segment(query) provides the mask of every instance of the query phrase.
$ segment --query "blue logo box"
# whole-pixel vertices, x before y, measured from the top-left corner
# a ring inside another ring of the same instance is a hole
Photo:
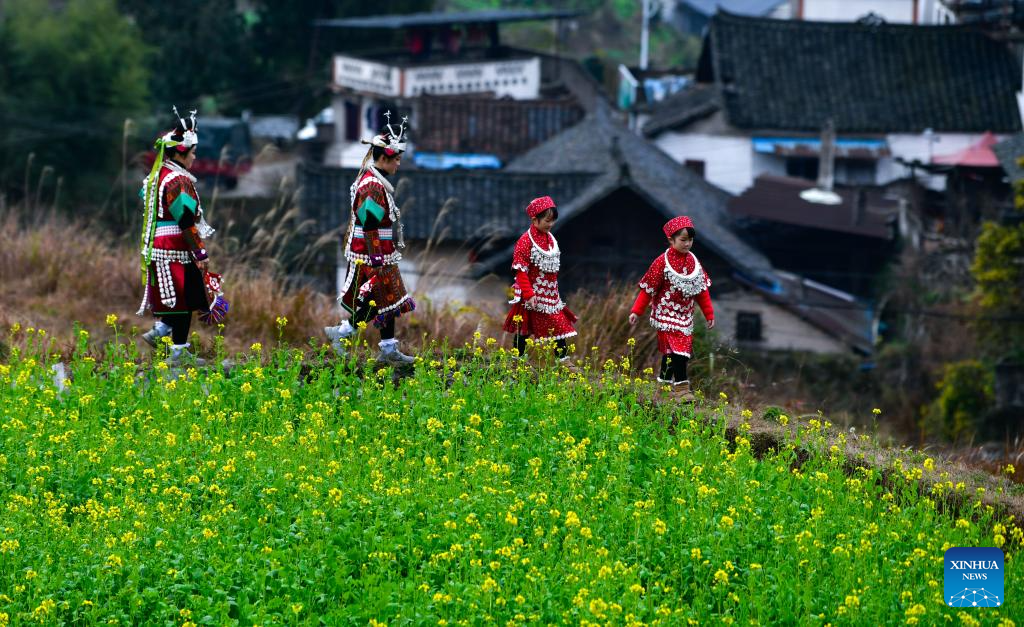
[[[971,548],[967,547],[953,547],[945,552],[944,594],[947,605],[953,607],[1002,607],[1005,601],[1004,594],[1004,556],[1001,549],[988,547]]]

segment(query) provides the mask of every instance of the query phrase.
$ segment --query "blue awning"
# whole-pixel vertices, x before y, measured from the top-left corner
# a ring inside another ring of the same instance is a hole
[[[752,137],[752,145],[755,152],[766,154],[773,154],[783,156],[798,156],[815,157],[820,154],[820,138],[774,137]],[[848,138],[836,138],[835,157],[847,159],[867,159],[874,160],[892,155],[886,139]]]
[[[415,152],[412,161],[420,168],[434,170],[446,170],[455,168],[476,169],[496,169],[501,168],[501,162],[496,155],[487,154],[455,153],[422,152]]]

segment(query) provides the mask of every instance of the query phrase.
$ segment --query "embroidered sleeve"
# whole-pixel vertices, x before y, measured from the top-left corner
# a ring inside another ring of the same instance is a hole
[[[650,296],[652,296],[662,288],[662,284],[664,280],[664,257],[660,254],[651,265],[639,283],[639,288]]]
[[[385,190],[379,183],[371,182],[363,185],[357,193],[355,210],[357,224],[365,230],[377,230],[387,214],[387,199]]]
[[[527,236],[523,235],[518,241],[515,246],[513,253],[513,262],[512,267],[514,271],[528,272],[530,263],[530,250],[531,244]]]
[[[528,300],[534,296],[534,291],[528,275],[525,271],[519,270],[516,274],[516,280],[515,282],[520,291],[521,297],[524,300]]]
[[[197,226],[198,220],[197,214],[199,205],[198,195],[193,186],[180,176],[179,178],[170,182],[165,189],[164,199],[169,212],[175,220],[182,231],[182,236],[197,261],[201,261],[208,258],[206,247],[199,234]]]
[[[382,185],[376,182],[370,182],[363,185],[357,193],[355,206],[354,210],[357,224],[363,228],[366,252],[371,258],[382,254],[382,247],[378,231],[388,212],[387,208],[388,204],[386,193]]]

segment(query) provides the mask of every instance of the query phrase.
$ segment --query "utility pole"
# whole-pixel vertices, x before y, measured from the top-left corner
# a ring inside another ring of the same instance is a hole
[[[641,0],[642,6],[642,20],[640,57],[639,66],[640,70],[646,70],[648,65],[649,37],[649,25],[651,10],[651,5],[654,0]]]

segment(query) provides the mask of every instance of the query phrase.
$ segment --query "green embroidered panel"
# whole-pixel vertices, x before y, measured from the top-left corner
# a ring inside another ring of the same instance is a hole
[[[367,198],[357,209],[357,216],[361,223],[365,224],[368,213],[373,215],[378,221],[382,220],[385,213],[384,208],[371,198]]]
[[[176,220],[180,220],[184,210],[187,210],[194,214],[197,206],[196,200],[183,191],[173,202],[170,207],[169,210],[171,214]]]

